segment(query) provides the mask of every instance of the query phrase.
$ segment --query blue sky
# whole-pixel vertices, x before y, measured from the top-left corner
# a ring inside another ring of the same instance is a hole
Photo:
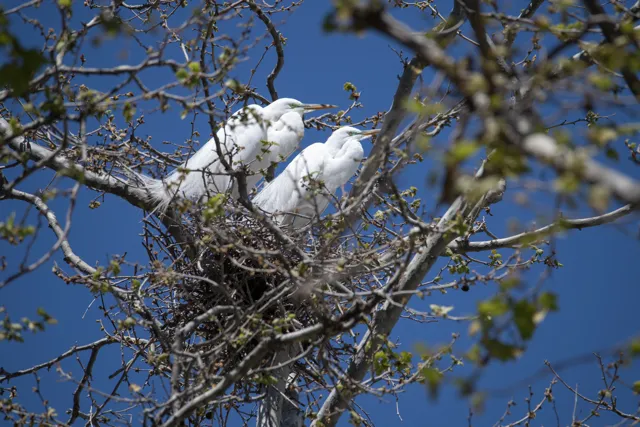
[[[556,361],[615,346],[640,333],[636,312],[640,298],[636,263],[638,258],[637,221],[623,228],[611,226],[572,232],[556,239],[556,251],[565,267],[554,271],[545,283],[546,288],[558,294],[561,311],[549,315],[537,331],[527,352],[518,361],[503,364],[495,363],[486,369],[480,384],[488,390],[498,390],[512,385],[543,368],[545,360]],[[322,19],[330,7],[329,1],[308,1],[288,17],[280,29],[287,38],[285,67],[275,83],[279,94],[312,103],[334,103],[345,109],[350,103],[342,86],[347,81],[353,82],[362,93],[361,101],[366,106],[352,115],[357,119],[388,109],[402,70],[391,41],[370,32],[360,35],[327,34],[322,31]],[[52,275],[50,263],[0,291],[0,304],[8,308],[12,318],[34,317],[37,307],[43,307],[60,322],[37,335],[26,335],[25,344],[0,342],[0,366],[10,371],[48,360],[75,344],[83,344],[101,336],[96,319],[101,317],[98,306],[89,292],[80,286],[64,284]],[[141,261],[147,259],[140,238],[142,212],[111,195],[99,209],[90,210],[86,207],[96,194],[82,188],[69,239],[74,251],[90,263],[107,264],[111,255],[127,253],[127,259]],[[415,384],[400,396],[399,408],[403,423],[399,422],[394,399],[366,397],[358,400],[378,425],[437,426],[467,426],[468,404],[449,386],[436,401],[429,400],[423,387]],[[468,348],[467,323],[450,322],[420,324],[402,320],[391,335],[406,349],[414,349],[419,343],[431,346],[448,342],[453,331],[462,334],[454,352],[459,355]],[[524,223],[537,217],[538,225],[545,223],[536,213],[552,210],[547,197],[534,196],[535,210],[516,206],[510,198],[493,208],[492,228],[501,236],[507,234],[507,224],[514,218]],[[155,148],[167,149],[161,141],[182,141],[188,136],[189,120],[179,120],[177,108],[164,115],[149,116],[143,132],[152,136]],[[413,306],[427,311],[429,304],[454,305],[456,315],[473,314],[477,301],[492,295],[496,287],[479,285],[467,293],[455,292],[414,301]],[[476,416],[474,425],[492,425],[500,417],[511,397],[518,402],[513,412],[523,416],[526,407],[523,400],[529,392],[524,384],[506,393],[491,393],[484,413]],[[88,66],[98,66],[116,58],[123,63],[137,63],[135,45],[120,38],[88,50]],[[563,371],[567,381],[592,397],[601,387],[599,370],[594,360]],[[43,392],[60,411],[69,406],[73,385],[57,380],[58,376],[53,372],[43,376]],[[427,204],[435,197],[426,186],[424,170],[417,167],[406,171],[398,180],[400,187],[417,186]],[[562,425],[570,423],[574,398],[557,386],[558,408]],[[99,385],[119,364],[118,352],[110,351],[100,356],[105,370],[96,373],[95,384]],[[429,14],[395,13],[415,29],[431,28],[433,22]],[[54,242],[51,231],[44,227],[33,249],[33,261]],[[254,81],[265,96],[264,77],[272,69],[274,58],[270,51]],[[20,188],[32,192],[48,184],[52,175],[43,171]],[[0,241],[0,253],[6,255],[10,266],[20,261],[23,251]],[[39,400],[29,392],[34,380],[29,378],[16,382],[22,386],[22,401],[37,407]],[[1,220],[13,211],[24,212],[24,203],[2,201]],[[622,370],[623,378],[630,382],[640,379],[638,362]],[[550,377],[546,374],[532,383],[537,403]],[[621,391],[620,406],[629,413],[634,411],[634,402],[628,391]],[[308,131],[302,146],[325,139],[327,134]],[[50,205],[61,219],[65,217],[66,202],[57,199]],[[37,13],[47,25],[56,26],[58,21],[43,8]],[[555,417],[548,408],[543,411],[540,425],[555,425]],[[33,34],[17,24],[16,28],[24,42],[32,40]],[[536,269],[525,276],[525,283],[534,284],[542,270]],[[148,76],[150,82],[161,83],[168,75]],[[204,136],[209,133],[202,117],[198,123]],[[621,168],[638,178],[638,171],[627,165]],[[248,66],[238,68],[238,78],[246,77]],[[78,11],[74,19],[86,20],[86,11]],[[427,85],[434,75],[428,70],[423,77]],[[577,216],[590,215],[588,208],[571,214]],[[426,168],[438,163],[437,157],[425,162]],[[108,87],[111,81],[104,79],[94,84]],[[182,55],[176,46],[175,58],[182,61]],[[511,9],[518,10],[523,6],[515,1]],[[79,372],[72,363],[63,368]],[[582,112],[576,111],[569,119],[579,118]],[[469,50],[467,45],[459,45],[460,52]],[[54,260],[62,266],[64,261],[57,255]],[[343,417],[340,425],[347,425],[347,417]],[[439,141],[446,143],[446,132]],[[458,372],[469,373],[468,366]]]

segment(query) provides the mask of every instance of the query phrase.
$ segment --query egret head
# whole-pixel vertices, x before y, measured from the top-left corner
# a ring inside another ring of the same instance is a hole
[[[295,112],[301,115],[302,117],[305,112],[324,109],[337,108],[337,106],[328,104],[305,104],[295,99],[289,98],[281,98],[273,102],[263,109],[263,112],[268,120],[278,120],[285,114],[289,112]]]
[[[334,131],[327,141],[325,143],[328,149],[335,153],[337,153],[348,141],[352,140],[361,141],[379,133],[381,129],[365,130],[360,130],[356,128],[348,126],[344,126]]]

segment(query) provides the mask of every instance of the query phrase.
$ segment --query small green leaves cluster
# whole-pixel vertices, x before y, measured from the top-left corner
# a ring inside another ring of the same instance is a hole
[[[13,322],[6,311],[5,307],[0,306],[0,314],[5,313],[4,318],[0,324],[0,341],[9,341],[24,342],[23,332],[28,331],[33,333],[45,331],[46,325],[53,325],[57,324],[57,320],[50,315],[42,308],[37,309],[38,320],[33,320],[26,317],[23,317],[20,322]]]
[[[402,378],[407,377],[411,373],[413,354],[410,352],[404,351],[396,352],[396,344],[385,338],[384,339],[383,343],[373,355],[373,368],[376,375],[381,375],[390,370],[392,375],[398,375]]]
[[[349,99],[356,101],[360,98],[360,94],[357,90],[357,88],[354,84],[350,82],[346,82],[345,84],[344,82],[343,89],[348,92],[349,92]]]
[[[450,258],[451,262],[448,267],[449,273],[454,274],[466,274],[470,272],[469,266],[469,261],[459,254],[452,252],[448,247],[445,252]]]
[[[0,68],[0,87],[8,86],[16,96],[21,96],[28,92],[30,83],[36,73],[42,66],[46,64],[46,59],[38,49],[30,48],[32,49],[25,48],[14,35],[9,32],[9,24],[8,19],[2,12],[0,7],[0,55],[7,59],[4,64]]]
[[[351,16],[354,9],[358,5],[358,0],[336,0],[334,3],[334,10],[325,15],[323,22],[323,30],[326,32],[332,32],[340,30],[342,31],[349,30],[357,30],[359,29],[351,26]]]
[[[435,102],[433,103],[427,103],[417,98],[408,98],[405,102],[405,107],[407,111],[418,115],[423,117],[427,117],[434,116],[445,111],[445,107],[443,104]]]
[[[198,84],[201,73],[201,65],[197,62],[189,62],[186,67],[178,69],[176,72],[176,77],[180,82],[183,85],[190,89],[195,88]]]
[[[295,313],[289,313],[284,317],[280,318],[280,317],[276,318],[272,321],[273,331],[277,333],[282,333],[286,331],[293,323],[296,318]]]
[[[481,332],[480,343],[490,357],[502,361],[507,361],[516,358],[522,353],[525,343],[532,338],[537,327],[544,319],[549,312],[553,312],[558,310],[557,298],[556,294],[549,292],[543,292],[533,299],[516,299],[508,292],[520,285],[516,277],[511,277],[501,283],[502,292],[488,299],[479,302],[477,307],[478,319],[473,321],[470,326],[469,333],[473,335]],[[478,347],[471,349],[468,357],[477,362],[481,360]],[[505,336],[514,336],[505,332],[511,329],[515,329],[518,339],[508,341],[501,338]]]
[[[206,203],[202,212],[203,218],[206,223],[211,222],[211,221],[224,215],[224,207],[227,201],[227,195],[221,193],[215,195],[208,199]]]
[[[15,212],[12,212],[6,220],[0,223],[0,237],[12,245],[17,245],[24,241],[25,238],[34,234],[35,232],[35,226],[16,224],[15,219]]]

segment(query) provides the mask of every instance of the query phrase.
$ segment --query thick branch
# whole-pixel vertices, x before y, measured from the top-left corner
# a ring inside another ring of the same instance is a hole
[[[599,25],[607,42],[613,46],[615,46],[616,41],[621,35],[616,25],[609,17],[599,2],[599,0],[584,0],[585,5],[591,15],[596,18]],[[628,64],[628,60],[625,60],[621,70],[622,75],[630,90],[635,95],[636,99],[640,100],[640,81],[634,72]]]
[[[474,205],[469,204],[463,197],[458,197],[436,225],[432,233],[428,235],[424,244],[410,262],[397,287],[388,290],[389,297],[380,310],[375,315],[371,326],[358,344],[356,355],[352,358],[345,375],[334,387],[322,406],[316,418],[312,423],[312,427],[332,427],[336,425],[342,413],[350,403],[352,397],[348,391],[351,383],[361,381],[369,370],[372,362],[372,357],[385,337],[392,331],[409,301],[406,295],[410,295],[420,284],[423,278],[431,269],[440,255],[456,237],[450,228],[450,222],[460,215],[471,223],[479,213],[482,207],[491,203],[486,194]],[[482,166],[476,174],[476,179],[482,178],[484,171]],[[393,296],[397,291],[401,296]],[[500,200],[493,195],[493,200]],[[504,192],[504,186],[500,187]]]
[[[459,239],[449,244],[449,248],[458,253],[476,252],[504,248],[508,248],[520,245],[524,243],[531,243],[536,242],[545,237],[566,230],[588,228],[610,223],[633,212],[632,208],[629,204],[623,207],[602,215],[593,217],[576,219],[562,219],[553,223],[535,230],[518,234],[505,238],[476,242],[468,242]]]
[[[30,159],[57,172],[67,175],[74,180],[79,181],[92,188],[121,197],[133,205],[148,211],[152,211],[156,208],[149,200],[147,193],[144,188],[131,186],[129,182],[104,173],[98,173],[87,170],[83,167],[61,156],[57,155],[49,149],[33,144],[29,144],[28,152]],[[168,231],[180,245],[186,244],[185,249],[191,258],[194,254],[188,236],[184,236],[179,225],[179,218],[172,213],[163,214],[162,220]],[[4,118],[0,117],[0,137],[7,143],[10,148],[19,153],[23,151],[26,146],[24,137],[20,135],[15,135],[10,125]]]
[[[147,202],[147,196],[143,188],[130,187],[129,183],[106,174],[89,171],[82,167],[61,156],[55,156],[52,151],[43,147],[34,144],[30,144],[29,153],[29,157],[36,162],[42,162],[48,167],[57,172],[61,172],[66,174],[77,180],[80,179],[87,185],[96,189],[119,196],[134,205],[147,210],[152,210],[153,206]],[[0,133],[14,151],[21,152],[24,146],[25,141],[23,136],[15,136],[9,124],[5,119],[0,117]]]
[[[365,189],[369,184],[379,168],[384,164],[385,158],[400,124],[406,115],[406,104],[412,92],[415,82],[427,63],[416,56],[406,65],[396,90],[390,110],[385,114],[382,129],[359,175],[350,192],[348,200],[358,200],[358,196],[364,193]],[[455,1],[454,6],[445,24],[439,27],[439,32],[446,33],[449,29],[457,26],[464,21],[464,13],[459,2]],[[357,214],[355,209],[346,222],[351,223]],[[370,19],[365,16],[358,19]],[[374,17],[379,16],[374,13]]]
[[[634,210],[640,207],[640,182],[633,179],[615,170],[606,167],[591,159],[587,155],[579,156],[576,152],[560,146],[549,135],[541,133],[535,133],[525,137],[520,141],[512,141],[527,154],[552,167],[559,173],[575,173],[577,177],[584,179],[587,183],[600,185],[608,190],[621,202],[631,205]]]

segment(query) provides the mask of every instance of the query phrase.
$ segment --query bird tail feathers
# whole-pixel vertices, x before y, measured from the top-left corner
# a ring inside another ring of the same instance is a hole
[[[146,191],[146,201],[156,205],[149,214],[164,213],[173,199],[173,195],[169,190],[166,183],[161,180],[155,179],[141,173],[137,172],[125,165],[122,165],[125,172],[129,179],[137,184]]]

